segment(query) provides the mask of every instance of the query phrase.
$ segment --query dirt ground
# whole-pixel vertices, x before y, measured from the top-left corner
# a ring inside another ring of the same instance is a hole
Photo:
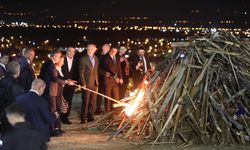
[[[63,130],[67,131],[63,136],[57,137],[53,137],[48,145],[50,150],[100,150],[98,149],[107,150],[162,150],[176,150],[176,145],[172,144],[156,145],[153,147],[150,145],[137,145],[129,143],[126,139],[117,138],[112,140],[108,140],[108,139],[112,133],[102,133],[96,128],[89,128],[91,129],[86,128],[86,125],[80,125],[79,115],[80,101],[80,95],[75,95],[73,99],[73,110],[70,118],[73,124],[69,125],[63,125]],[[231,150],[240,149],[245,150],[250,149],[250,144],[244,146],[211,146],[197,145],[193,145],[184,149],[185,150],[201,150],[199,149],[206,150]],[[100,116],[95,116],[98,117]]]

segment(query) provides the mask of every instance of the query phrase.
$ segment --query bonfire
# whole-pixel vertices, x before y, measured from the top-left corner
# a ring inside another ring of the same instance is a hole
[[[112,139],[119,135],[125,138],[136,136],[141,137],[142,141],[154,144],[174,142],[180,144],[177,148],[182,148],[197,143],[202,143],[206,145],[221,144],[245,144],[250,135],[250,118],[250,70],[250,46],[249,41],[236,37],[232,34],[227,32],[219,32],[194,37],[186,42],[172,43],[173,49],[172,55],[166,57],[166,59],[156,67],[156,72],[150,75],[146,75],[140,87],[131,93],[130,96],[120,101],[116,101],[115,107],[119,108],[104,115],[94,123],[89,125],[89,127],[98,127],[105,132],[110,129],[116,129],[116,132],[109,138]]]

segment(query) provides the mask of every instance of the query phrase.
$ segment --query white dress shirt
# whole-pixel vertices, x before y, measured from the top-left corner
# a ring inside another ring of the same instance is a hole
[[[6,71],[6,68],[4,64],[0,63],[0,64]]]
[[[56,68],[59,73],[61,77],[65,77],[64,76],[62,72],[61,68]]]
[[[145,74],[147,71],[147,65],[146,61],[145,56],[143,56],[143,60],[144,64]]]
[[[71,69],[73,64],[73,57],[71,60],[67,55],[66,57],[68,65],[68,71],[70,72]]]
[[[36,93],[38,95],[40,94],[36,91],[31,89],[30,91]]]

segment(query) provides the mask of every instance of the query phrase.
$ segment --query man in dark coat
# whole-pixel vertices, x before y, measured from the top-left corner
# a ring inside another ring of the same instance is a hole
[[[50,139],[49,125],[53,124],[56,118],[56,114],[52,114],[49,109],[49,103],[42,97],[41,96],[43,93],[45,88],[45,84],[43,80],[39,79],[35,79],[32,83],[32,85],[31,90],[27,93],[17,97],[16,102],[25,108],[26,120],[31,123],[32,126],[41,134],[45,141],[49,141]]]
[[[25,91],[26,92],[28,92],[30,90],[32,81],[36,78],[35,71],[33,66],[33,62],[32,62],[35,56],[35,52],[33,48],[28,48],[23,50],[23,56],[22,56],[16,60],[20,63],[21,72],[20,70],[20,75],[18,79],[19,83]]]
[[[58,72],[55,65],[56,64],[60,61],[60,59],[62,56],[62,52],[59,50],[53,50],[51,54],[50,59],[49,59],[43,64],[41,68],[40,75],[41,79],[45,81],[46,85],[46,87],[44,91],[43,96],[50,104],[50,107],[52,108],[56,102],[55,101],[54,96],[57,95],[57,88],[54,88],[57,86],[52,86],[52,84],[56,83],[60,84],[64,86],[65,84],[72,85],[75,83],[70,80],[59,79]],[[56,136],[60,135],[65,132],[63,131],[58,127],[55,127],[55,125],[53,123],[51,126],[51,134]],[[59,125],[61,121],[60,118],[54,123]],[[52,111],[57,109],[51,109],[51,112]],[[56,113],[54,112],[53,112],[51,113]]]
[[[135,90],[142,81],[146,73],[151,70],[150,62],[149,61],[145,56],[145,51],[144,47],[139,47],[137,51],[137,53],[133,58],[132,63],[133,79],[134,84],[134,88]]]
[[[85,55],[80,59],[79,68],[79,72],[80,82],[81,86],[86,87],[92,90],[97,91],[98,83],[98,64],[99,66],[98,58],[93,54],[96,52],[96,48],[95,44],[91,43],[89,43],[87,47],[87,55]],[[88,91],[83,91],[82,103],[81,112],[81,124],[84,123],[85,123],[87,117],[87,121],[90,122],[94,120],[94,115],[96,103],[96,97],[97,97],[95,93],[92,93]]]
[[[9,57],[6,55],[1,55],[0,58],[0,79],[4,77],[7,73],[6,66],[9,60]]]
[[[118,56],[116,56],[118,49],[117,47],[111,47],[110,51],[104,57],[102,65],[102,68],[105,72],[105,95],[113,98],[117,100],[121,99],[120,98],[119,93],[119,85],[124,83],[123,82],[122,71],[121,69],[120,60]],[[105,108],[106,112],[110,112],[113,108],[112,107],[112,103],[110,100],[106,99],[105,102]]]
[[[75,59],[75,48],[71,47],[70,46],[67,50],[65,59],[64,60],[64,64],[62,67],[62,74],[63,74],[65,79],[71,79],[77,81],[78,81],[78,74],[79,76],[78,69],[78,61],[76,57]],[[74,94],[75,87],[73,86],[65,85],[63,89],[63,95],[65,99],[68,103],[69,108],[67,113],[61,115],[62,123],[67,124],[71,124],[70,120],[69,122],[69,117],[71,110],[72,99]]]
[[[18,83],[17,79],[20,73],[20,66],[18,62],[14,61],[8,63],[6,69],[7,67],[7,72],[8,72],[6,76],[0,80],[0,114],[1,112],[0,119],[2,123],[1,126],[1,132],[3,133],[10,129],[11,127],[7,120],[5,113],[5,111],[4,111],[6,107],[14,102],[15,102],[17,96],[21,95],[24,91],[20,85]]]
[[[62,55],[61,51],[59,50],[54,50],[51,54],[50,59],[49,59],[43,64],[41,68],[40,75],[41,79],[46,83],[46,87],[44,93],[43,92],[43,97],[45,97],[50,103],[50,93],[54,93],[53,89],[51,89],[51,86],[50,86],[52,82],[56,82],[62,84],[62,85],[69,84],[74,84],[68,80],[63,80],[59,78],[57,68],[56,70],[55,64],[58,63]]]
[[[99,75],[98,82],[99,80],[98,92],[102,94],[105,94],[105,72],[100,66],[99,69]],[[103,57],[108,53],[110,49],[110,45],[106,43],[102,46],[102,51],[100,52],[98,56],[99,60],[99,64],[102,64],[103,60]],[[105,110],[102,110],[102,105],[103,97],[99,95],[97,96],[96,105],[96,110],[95,114],[98,115],[100,115]]]
[[[7,118],[13,127],[14,128],[3,136],[3,144],[2,149],[5,150],[46,150],[47,146],[45,140],[33,129],[29,123],[25,122],[25,112],[23,108],[19,105],[15,103],[14,103],[9,106],[6,109]]]

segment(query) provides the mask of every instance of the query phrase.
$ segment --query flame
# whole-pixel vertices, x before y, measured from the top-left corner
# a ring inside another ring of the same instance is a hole
[[[138,92],[138,89],[137,89],[134,91],[129,93],[130,98],[131,97],[135,96]]]
[[[130,117],[131,116],[132,116],[138,107],[140,103],[143,99],[145,92],[144,90],[140,90],[138,94],[135,98],[130,104],[126,106],[124,112],[125,110],[125,114]],[[138,92],[136,91],[132,93],[129,94],[133,95]]]
[[[144,82],[144,85],[148,85],[149,83],[146,79]]]

